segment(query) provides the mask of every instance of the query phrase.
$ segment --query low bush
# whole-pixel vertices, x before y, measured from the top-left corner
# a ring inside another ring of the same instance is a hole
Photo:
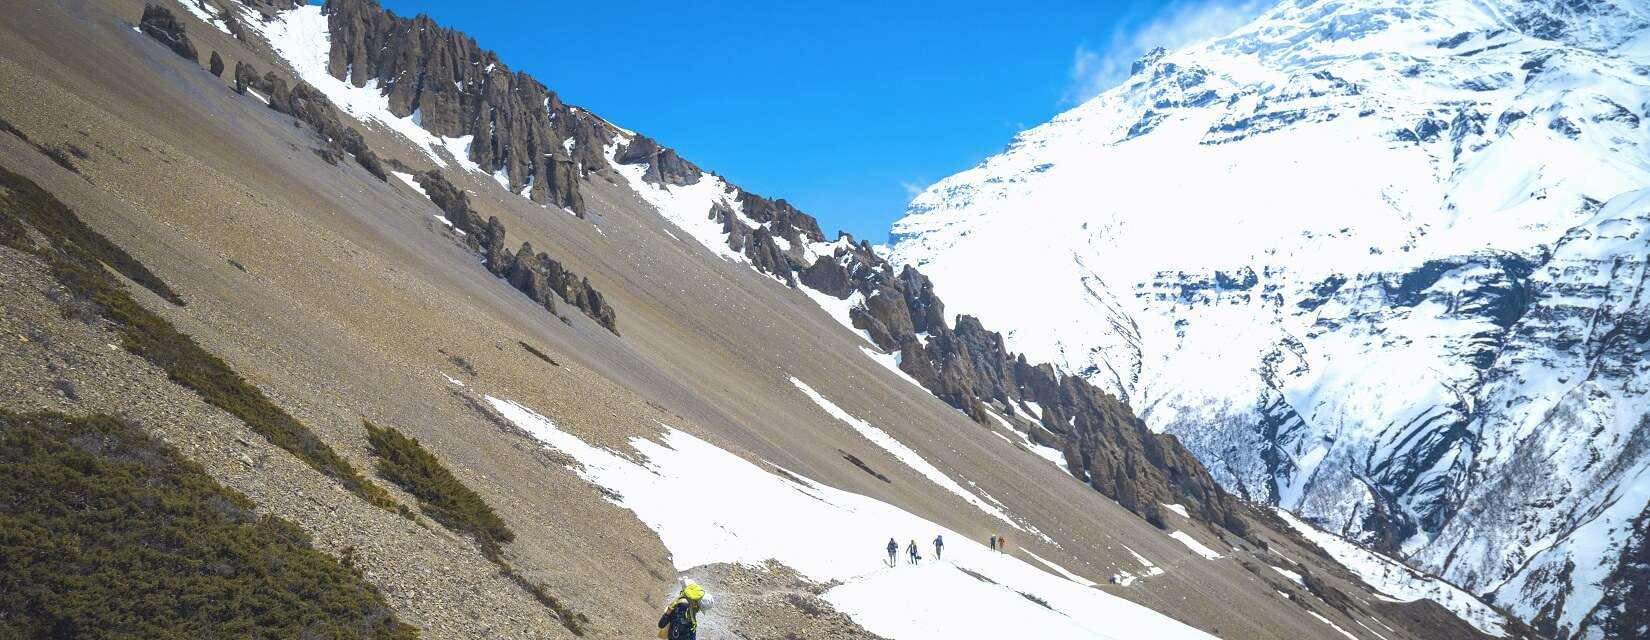
[[[369,482],[353,466],[304,425],[280,408],[227,364],[132,298],[104,266],[110,267],[171,302],[182,306],[182,299],[138,261],[79,220],[73,211],[28,179],[0,168],[0,240],[13,248],[33,252],[47,262],[55,278],[74,295],[88,300],[113,327],[125,348],[166,372],[171,380],[196,392],[208,403],[236,416],[254,431],[376,506],[394,511],[396,503],[382,488]],[[22,230],[25,223],[38,231],[51,246],[36,249]]]
[[[373,454],[378,457],[377,470],[380,476],[418,498],[420,510],[437,522],[455,532],[473,537],[488,557],[496,560],[500,553],[500,546],[514,540],[514,533],[482,498],[456,478],[436,457],[421,446],[419,442],[390,427],[379,427],[367,421],[365,425]]]
[[[304,638],[400,640],[417,638],[416,630],[398,621],[377,590],[357,572],[311,547],[307,534],[287,520],[255,514],[251,500],[218,484],[198,466],[136,427],[106,416],[73,417],[52,413],[20,415],[0,410],[0,486],[6,487],[0,517],[0,638],[192,639],[197,638]]]
[[[365,422],[373,454],[378,457],[377,471],[382,477],[416,497],[421,511],[448,529],[476,540],[484,556],[499,566],[500,574],[509,579],[554,613],[563,626],[577,636],[582,636],[589,619],[567,607],[544,587],[518,572],[503,558],[501,545],[514,541],[514,533],[482,498],[459,480],[431,453],[414,438],[408,437],[391,427],[382,427]]]

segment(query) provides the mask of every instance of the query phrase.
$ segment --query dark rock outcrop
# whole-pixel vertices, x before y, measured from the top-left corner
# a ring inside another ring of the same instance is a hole
[[[507,250],[505,226],[495,217],[483,218],[470,206],[467,194],[449,181],[436,169],[414,175],[415,179],[456,230],[462,232],[466,245],[483,257],[483,263],[489,271],[505,279],[509,284],[552,313],[556,312],[556,297],[574,306],[605,328],[617,335],[615,311],[587,279],[566,269],[563,264],[542,252],[535,252],[530,243],[524,242],[514,252]]]
[[[214,76],[221,77],[226,67],[225,63],[220,55],[217,51],[213,51],[210,57],[209,70]]]
[[[234,79],[235,89],[238,93],[245,94],[248,89],[255,89],[266,95],[270,92],[270,88],[263,84],[262,78],[258,76],[253,66],[243,61],[236,61],[234,73]]]
[[[587,212],[578,183],[591,172],[608,170],[603,148],[614,140],[615,129],[587,111],[564,104],[556,94],[527,74],[510,71],[493,52],[481,50],[471,37],[439,26],[425,15],[405,19],[382,9],[372,0],[329,0],[325,7],[330,32],[329,73],[358,87],[375,80],[385,91],[391,113],[404,117],[417,113],[423,128],[444,137],[473,136],[468,158],[488,172],[503,171],[513,192],[527,188],[532,201],[564,207],[582,216]],[[677,180],[697,179],[698,169],[678,159],[654,163],[661,175]]]
[[[772,232],[789,241],[793,246],[813,242],[823,241],[824,237],[819,228],[817,221],[813,217],[798,210],[783,199],[772,200],[741,190],[738,199],[746,216],[759,224],[767,226]]]
[[[1606,638],[1628,638],[1641,637],[1650,626],[1650,509],[1637,516],[1623,546],[1615,571],[1599,584],[1604,590],[1603,597],[1582,625],[1575,637],[1584,637],[1589,627],[1599,627]]]
[[[704,174],[698,167],[683,159],[673,150],[659,146],[654,140],[645,136],[638,135],[628,143],[622,146],[616,154],[615,159],[619,164],[644,164],[647,168],[642,180],[649,183],[682,186],[696,184]]]
[[[292,116],[315,129],[324,145],[315,152],[321,157],[334,164],[347,155],[354,158],[359,165],[380,180],[387,180],[387,173],[383,162],[368,146],[358,131],[342,123],[334,106],[320,91],[301,81],[290,87],[285,79],[271,71],[259,78],[253,65],[237,60],[234,79],[236,91],[243,94],[252,89],[267,95],[270,109]]]
[[[898,270],[864,244],[841,235],[832,255],[822,256],[806,267],[796,266],[803,284],[843,300],[858,292],[864,301],[850,310],[850,320],[882,350],[900,354],[900,369],[941,399],[984,425],[991,421],[988,411],[1011,417],[1031,413],[1034,405],[1041,411],[1023,424],[1033,441],[1062,450],[1069,468],[1084,482],[1144,518],[1161,504],[1183,504],[1192,516],[1242,534],[1248,530],[1242,505],[1219,488],[1207,471],[1174,436],[1152,433],[1127,405],[1081,378],[1059,373],[1047,364],[1033,365],[1007,349],[1004,339],[970,315],[959,315],[954,327],[947,324],[945,309],[930,280],[910,265]],[[802,237],[818,237],[811,220],[778,201],[765,206],[744,204],[744,212],[754,220],[787,220],[773,227],[797,230]],[[746,244],[754,243],[757,233],[752,232]]]
[[[178,55],[198,64],[199,60],[198,53],[185,32],[184,26],[168,8],[149,3],[145,8],[139,23],[139,31],[160,42]]]
[[[1152,433],[1126,404],[1086,382],[1009,352],[1002,337],[966,315],[952,328],[928,278],[909,266],[898,270],[862,243],[843,236],[832,255],[810,259],[806,246],[824,241],[816,220],[782,200],[771,200],[740,191],[734,206],[717,202],[706,215],[721,224],[730,248],[746,257],[759,270],[794,286],[798,280],[839,299],[860,293],[865,301],[851,311],[851,321],[884,350],[901,354],[900,368],[937,396],[983,424],[996,412],[1012,418],[1040,406],[1034,423],[1024,423],[1032,439],[1063,451],[1073,475],[1142,516],[1161,503],[1179,503],[1194,517],[1243,534],[1247,529],[1241,504],[1227,495],[1175,437]],[[585,213],[580,180],[608,168],[602,149],[617,143],[616,163],[647,166],[643,180],[666,188],[696,184],[705,172],[648,137],[621,132],[588,112],[567,105],[529,75],[513,73],[466,35],[440,27],[427,17],[401,18],[380,8],[373,0],[329,0],[326,6],[331,42],[329,73],[358,87],[377,80],[396,116],[418,115],[423,128],[444,137],[473,136],[468,158],[488,171],[503,171],[513,192],[529,186],[531,199]],[[498,219],[482,220],[469,206],[467,196],[436,172],[426,172],[417,179],[490,270],[545,307],[553,308],[552,292],[613,331],[613,311],[590,285],[526,243],[511,251]]]

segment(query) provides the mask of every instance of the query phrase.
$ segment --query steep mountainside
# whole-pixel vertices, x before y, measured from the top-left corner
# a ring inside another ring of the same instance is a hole
[[[1178,435],[1225,487],[1248,498],[1277,504],[1326,528],[1483,594],[1555,635],[1596,637],[1623,605],[1601,597],[1620,577],[1650,493],[1647,261],[1650,239],[1650,179],[1650,10],[1637,1],[1300,1],[1282,2],[1231,35],[1139,60],[1123,84],[1019,137],[1001,154],[927,189],[894,228],[892,260],[927,271],[952,308],[1003,329],[1007,345],[1118,394],[1155,430]]]
[[[356,638],[379,629],[431,638],[617,638],[648,634],[677,578],[704,581],[721,603],[700,619],[706,636],[858,638],[990,637],[1337,638],[1529,637],[1527,630],[1467,595],[1399,569],[1372,585],[1345,566],[1367,562],[1225,492],[1175,436],[1153,433],[1116,395],[1009,350],[1003,338],[969,316],[951,321],[930,280],[843,236],[828,242],[814,219],[785,202],[748,193],[642,135],[570,106],[463,35],[356,0],[314,6],[288,0],[34,2],[0,24],[0,109],[0,336],[0,409],[54,423],[123,424],[159,439],[253,507],[211,514],[214,504],[138,505],[145,520],[176,530],[180,516],[291,522],[290,539],[335,559],[315,581],[337,574],[370,606],[286,616],[316,632]],[[204,591],[242,589],[247,576],[165,544],[135,550],[194,570],[202,580],[154,585],[165,628],[130,633],[245,634],[189,614]],[[98,608],[53,609],[53,586],[28,585],[0,603],[0,618],[61,630],[97,617]],[[943,535],[945,551],[914,566],[886,562],[882,547],[892,536],[914,546]],[[61,444],[66,460],[123,455],[122,445],[74,435]],[[45,482],[27,509],[76,501],[75,485]],[[122,580],[145,580],[131,565],[105,566]],[[1637,597],[1628,582],[1611,597]]]
[[[359,91],[382,92],[390,119],[407,120],[462,152],[456,161],[478,173],[491,171],[501,187],[539,201],[515,176],[511,158],[552,158],[576,150],[578,174],[616,174],[713,250],[796,287],[798,282],[839,301],[854,298],[849,322],[926,388],[981,423],[1025,412],[1031,420],[1017,427],[1038,442],[1060,448],[1065,462],[1096,488],[1138,514],[1155,513],[1157,504],[1184,503],[1200,518],[1243,533],[1245,526],[1230,501],[1175,439],[1151,434],[1125,407],[1085,381],[1030,364],[1005,349],[1000,338],[966,316],[953,331],[926,278],[910,267],[898,273],[881,256],[845,237],[827,244],[815,220],[782,200],[768,200],[706,173],[645,136],[609,125],[587,111],[565,105],[529,76],[516,74],[464,36],[440,29],[424,17],[400,19],[368,0],[335,0],[323,10],[289,11],[267,26],[259,25],[279,51],[290,52],[303,79],[368,114],[378,105],[351,97]],[[494,235],[479,224],[480,218],[444,195],[458,190],[440,185],[437,173],[417,178],[455,227],[488,256],[489,269],[516,281],[511,269],[492,266],[507,251],[501,241],[475,240]],[[322,77],[315,44],[302,34],[324,15],[329,57]],[[566,135],[553,132],[549,122],[577,122]],[[559,190],[576,194],[577,182]],[[441,161],[432,144],[430,159]]]

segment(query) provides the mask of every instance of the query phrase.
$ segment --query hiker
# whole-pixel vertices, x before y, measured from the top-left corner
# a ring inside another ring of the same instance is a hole
[[[1000,552],[1006,553],[1007,546],[1006,537],[999,535],[997,538],[997,550]]]
[[[907,552],[911,565],[917,565],[920,558],[918,548],[913,538],[909,543],[907,547]]]
[[[886,548],[889,558],[888,562],[890,567],[896,566],[896,554],[899,548],[899,546],[894,538],[890,538],[887,544]]]
[[[659,620],[659,630],[658,638],[665,640],[696,640],[697,616],[701,610],[710,608],[712,601],[699,584],[689,580]]]
[[[997,551],[997,536],[991,535],[989,543],[989,547],[991,551]]]
[[[937,561],[942,559],[943,545],[944,547],[943,539],[943,535],[937,535],[933,542],[935,548],[936,558]]]

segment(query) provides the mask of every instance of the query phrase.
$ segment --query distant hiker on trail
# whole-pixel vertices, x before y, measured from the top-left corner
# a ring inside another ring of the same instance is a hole
[[[896,566],[896,556],[899,546],[894,538],[890,538],[886,547],[889,559],[888,562],[890,567]]]
[[[991,551],[996,551],[998,547],[997,536],[993,535],[990,537],[989,546]]]
[[[697,626],[697,615],[701,609],[711,608],[711,600],[699,584],[688,581],[660,619],[658,638],[665,640],[696,640]]]
[[[936,560],[942,559],[943,545],[944,547],[943,535],[937,535],[933,542],[935,548]]]
[[[1006,537],[999,535],[997,538],[997,550],[1000,552],[1006,553],[1007,547]]]
[[[914,540],[911,540],[907,547],[907,553],[909,558],[910,564],[914,565],[918,564],[920,557],[917,545],[916,545]]]

